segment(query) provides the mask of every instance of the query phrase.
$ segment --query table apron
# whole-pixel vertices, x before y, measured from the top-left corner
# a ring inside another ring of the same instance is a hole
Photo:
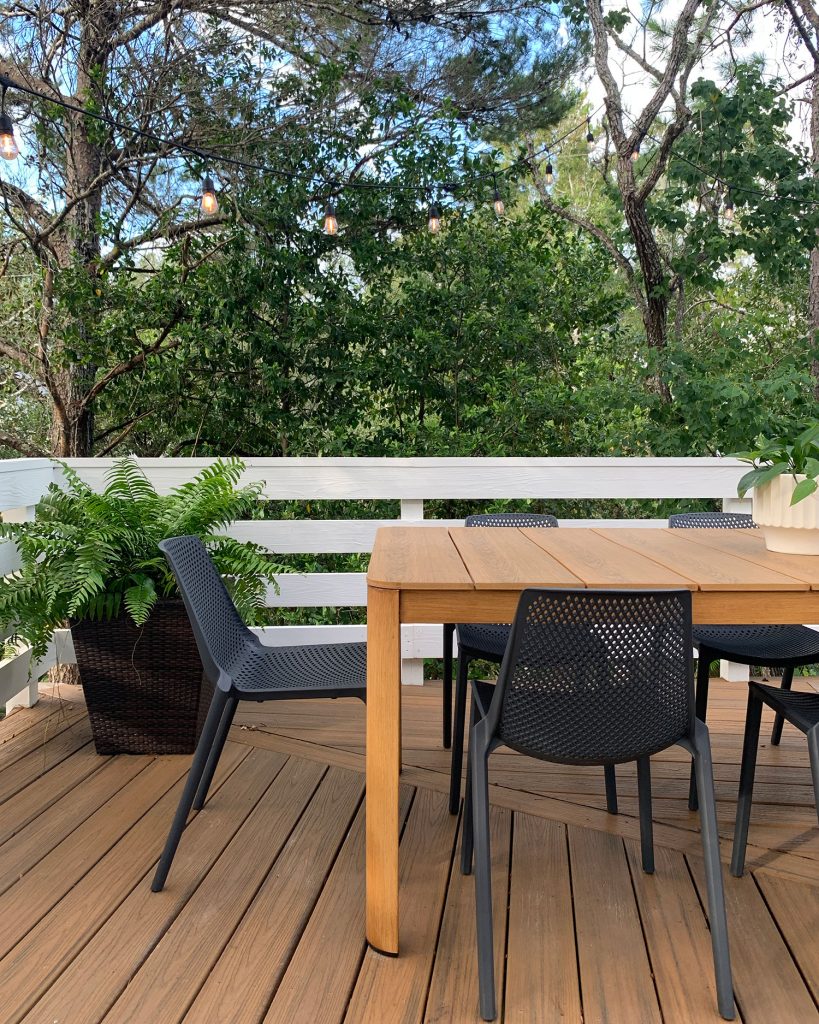
[[[819,591],[693,591],[693,621],[698,624],[784,624],[819,623]],[[472,622],[499,622],[512,620],[519,598],[519,592],[507,590],[458,591],[428,590],[402,590],[400,594],[400,621],[409,623]]]

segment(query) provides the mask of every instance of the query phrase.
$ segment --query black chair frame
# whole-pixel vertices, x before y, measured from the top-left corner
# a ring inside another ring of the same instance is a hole
[[[496,687],[490,689],[476,680],[473,686],[467,789],[464,814],[461,863],[463,874],[470,874],[474,855],[480,1010],[483,1020],[496,1019],[494,971],[488,776],[488,760],[494,749],[503,744],[532,756],[561,763],[594,764],[607,762],[595,758],[592,747],[577,748],[575,757],[565,752],[559,757],[512,740],[506,726],[507,694],[514,681],[531,628],[527,621],[536,602],[543,600],[556,604],[574,602],[574,608],[592,602],[627,600],[634,606],[653,603],[662,607],[676,601],[674,622],[679,625],[674,676],[677,696],[674,722],[669,719],[667,734],[646,732],[646,745],[621,751],[617,761],[637,761],[643,870],[654,871],[650,778],[650,755],[677,743],[692,755],[702,800],[701,825],[710,925],[719,1011],[725,1020],[734,1019],[735,1013],[709,736],[706,725],[695,716],[691,631],[691,594],[687,591],[608,591],[526,590],[522,594]],[[530,647],[525,651],[524,681],[520,688],[535,694],[537,713],[552,737],[559,729],[554,694],[531,681],[538,669]],[[615,723],[639,719],[641,706],[625,706],[609,718],[612,730],[625,728]],[[589,732],[600,738],[609,726],[608,721],[593,721]],[[655,708],[649,713],[649,723],[662,722],[663,710]],[[547,616],[545,625],[538,626],[547,636],[552,625]]]
[[[355,697],[366,701],[366,644],[309,645],[277,648],[265,647],[254,633],[244,625],[217,570],[199,537],[176,537],[161,542],[159,546],[174,572],[191,624],[206,676],[214,682],[214,693],[172,825],[152,883],[153,892],[162,891],[191,809],[202,809],[240,700],[260,702],[279,699]]]

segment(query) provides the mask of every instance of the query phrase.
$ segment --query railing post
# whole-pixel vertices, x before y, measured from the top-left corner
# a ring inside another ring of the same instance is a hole
[[[37,678],[33,677],[24,688],[5,702],[5,711],[7,715],[16,707],[31,707],[37,703],[39,698],[38,682]],[[35,506],[26,506],[22,508],[5,510],[2,514],[3,522],[21,522],[34,520],[35,514]]]
[[[424,679],[424,660],[417,658],[402,658],[401,665],[401,680],[403,684],[423,685]],[[400,520],[410,522],[424,520],[424,499],[400,499]],[[409,644],[410,648],[414,647],[414,628],[404,626],[404,632],[405,636],[409,631],[410,640]]]

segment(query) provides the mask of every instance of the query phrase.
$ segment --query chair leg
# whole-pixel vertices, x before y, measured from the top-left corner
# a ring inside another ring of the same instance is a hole
[[[453,661],[452,654],[453,648],[454,624],[443,624],[443,675],[442,686],[443,708],[443,748],[450,749],[452,741],[452,687]]]
[[[605,789],[606,797],[607,811],[614,815],[618,814],[617,790],[615,765],[610,764],[604,766]]]
[[[710,742],[707,727],[698,721],[695,729],[694,742],[695,754],[694,759],[700,805],[700,823],[705,867],[709,922],[710,927],[719,1013],[725,1020],[734,1020],[735,1012],[724,891],[719,844]]]
[[[761,723],[762,703],[753,690],[749,691],[741,766],[732,857],[730,870],[733,876],[739,877],[743,874],[748,831],[751,811],[758,744]]]
[[[463,821],[462,826],[461,861],[461,871],[463,875],[472,874],[474,841],[472,795],[472,779],[471,756],[467,754],[467,774],[465,787]],[[477,719],[477,706],[473,699],[471,707],[469,736],[470,740],[470,749],[472,742],[472,729]]]
[[[648,757],[638,758],[637,765],[638,793],[641,844],[642,866],[645,873],[654,874],[654,859],[650,761]]]
[[[707,649],[700,646],[697,669],[696,694],[696,717],[704,723],[706,719],[709,682],[709,674],[711,658]],[[689,789],[689,810],[696,811],[698,807],[695,766],[692,764]]]
[[[815,725],[807,734],[808,748],[812,777],[817,814],[819,816],[819,725]]]
[[[171,826],[151,887],[154,892],[162,891],[202,777],[222,719],[229,696],[224,690],[216,688],[180,801]]]
[[[784,717],[780,714],[776,714],[771,736],[771,745],[777,745],[780,743],[784,721]],[[784,668],[782,677],[781,690],[791,690],[794,673],[793,666]]]
[[[238,704],[238,699],[234,696],[230,696],[220,721],[218,731],[210,752],[201,780],[192,805],[194,810],[201,810],[205,802],[217,765],[222,753]]]
[[[474,839],[476,918],[480,1006],[482,1020],[493,1021],[496,1017],[491,880],[491,856],[489,838],[488,754],[474,742],[470,746]]]
[[[456,685],[451,757],[451,768],[449,810],[453,815],[458,813],[460,799],[466,708],[466,702],[468,683],[468,667],[471,660],[463,652],[459,652],[458,667]]]

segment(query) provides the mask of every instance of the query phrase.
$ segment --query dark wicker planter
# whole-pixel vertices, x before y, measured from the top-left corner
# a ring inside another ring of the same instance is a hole
[[[182,754],[194,751],[212,697],[213,687],[205,678],[188,617],[181,601],[166,601],[157,603],[144,627],[137,627],[125,615],[109,621],[82,620],[71,624],[72,636],[96,749],[99,754],[135,753]]]

